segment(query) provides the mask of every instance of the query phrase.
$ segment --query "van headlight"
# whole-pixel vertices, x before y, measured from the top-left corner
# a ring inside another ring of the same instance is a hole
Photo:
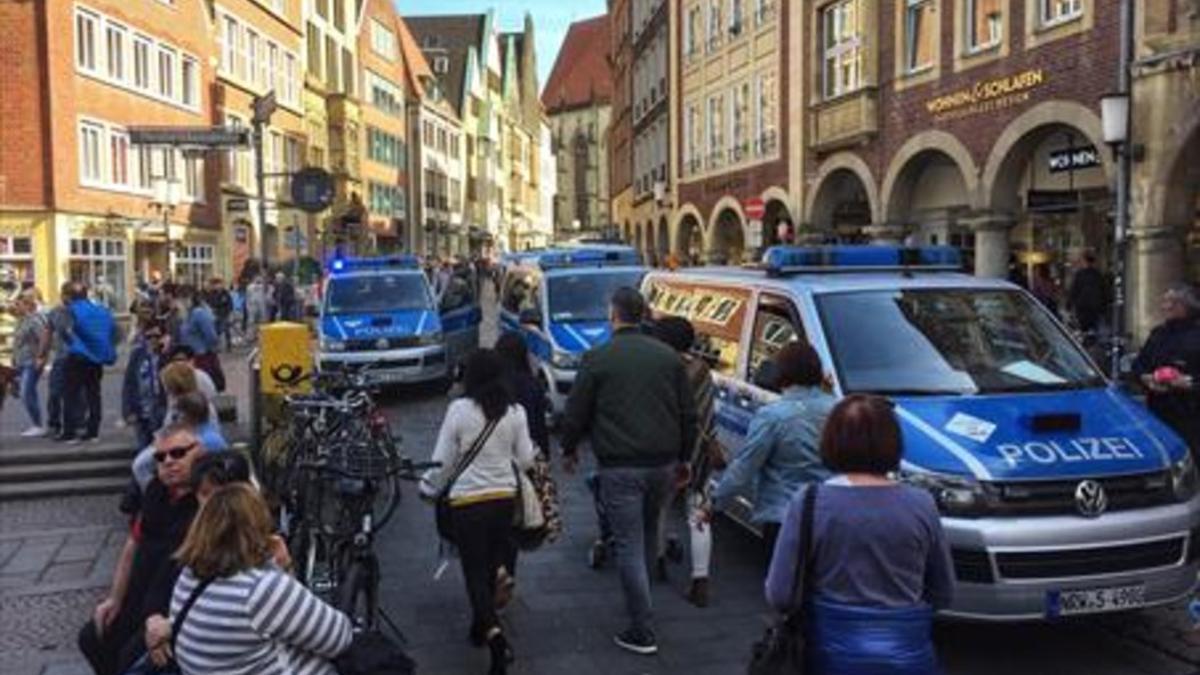
[[[555,368],[571,370],[577,369],[581,360],[581,355],[578,353],[568,352],[556,349],[552,351],[551,363]]]
[[[334,352],[341,352],[346,350],[346,344],[344,341],[334,340],[322,340],[320,344],[321,351]]]
[[[897,476],[899,481],[928,491],[933,496],[941,515],[956,517],[978,517],[986,512],[988,504],[987,495],[982,484],[976,480],[959,476],[916,470],[901,470]]]
[[[1195,461],[1189,450],[1180,461],[1173,464],[1170,470],[1174,497],[1181,502],[1186,502],[1193,498],[1200,489],[1200,477],[1198,475]]]
[[[421,346],[432,346],[441,344],[443,340],[443,334],[440,332],[421,334],[418,338],[418,344]]]

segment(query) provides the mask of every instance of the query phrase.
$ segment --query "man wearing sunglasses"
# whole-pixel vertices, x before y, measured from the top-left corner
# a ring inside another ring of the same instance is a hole
[[[141,633],[147,617],[157,614],[167,616],[170,597],[179,570],[171,556],[181,544],[198,507],[191,485],[191,474],[194,463],[204,454],[203,444],[191,428],[174,426],[159,433],[155,439],[153,456],[157,475],[147,486],[131,521],[131,529],[118,562],[109,595],[97,605],[92,619],[79,633],[79,647],[97,675],[116,675],[124,672],[144,653],[145,643]]]

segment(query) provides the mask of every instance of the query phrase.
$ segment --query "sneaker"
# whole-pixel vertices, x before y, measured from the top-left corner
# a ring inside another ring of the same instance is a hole
[[[20,434],[23,437],[32,437],[41,436],[45,435],[46,431],[45,429],[39,426],[31,426]]]
[[[655,637],[651,631],[644,629],[631,628],[614,636],[614,641],[619,647],[640,655],[652,655],[657,653],[658,649]]]

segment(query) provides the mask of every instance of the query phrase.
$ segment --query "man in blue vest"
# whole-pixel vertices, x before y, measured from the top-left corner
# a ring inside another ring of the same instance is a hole
[[[118,328],[111,310],[88,299],[87,288],[81,284],[72,284],[66,304],[71,316],[71,328],[67,343],[67,358],[65,366],[64,399],[66,403],[64,428],[56,439],[71,443],[97,440],[102,416],[100,386],[104,366],[114,364],[117,359],[116,346],[119,340]],[[76,437],[75,433],[83,425],[82,408],[87,410],[86,428],[83,437]]]

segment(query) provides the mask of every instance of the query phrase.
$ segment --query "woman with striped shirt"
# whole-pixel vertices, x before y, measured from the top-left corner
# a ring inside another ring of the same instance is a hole
[[[272,521],[264,500],[249,484],[237,483],[219,488],[200,510],[177,557],[184,568],[174,589],[170,612],[174,618],[203,579],[213,579],[200,593],[178,631],[174,646],[174,657],[184,675],[220,674],[225,675],[337,675],[331,660],[350,647],[353,626],[347,616],[325,603],[273,563]],[[156,663],[172,653],[169,636],[151,651]]]

